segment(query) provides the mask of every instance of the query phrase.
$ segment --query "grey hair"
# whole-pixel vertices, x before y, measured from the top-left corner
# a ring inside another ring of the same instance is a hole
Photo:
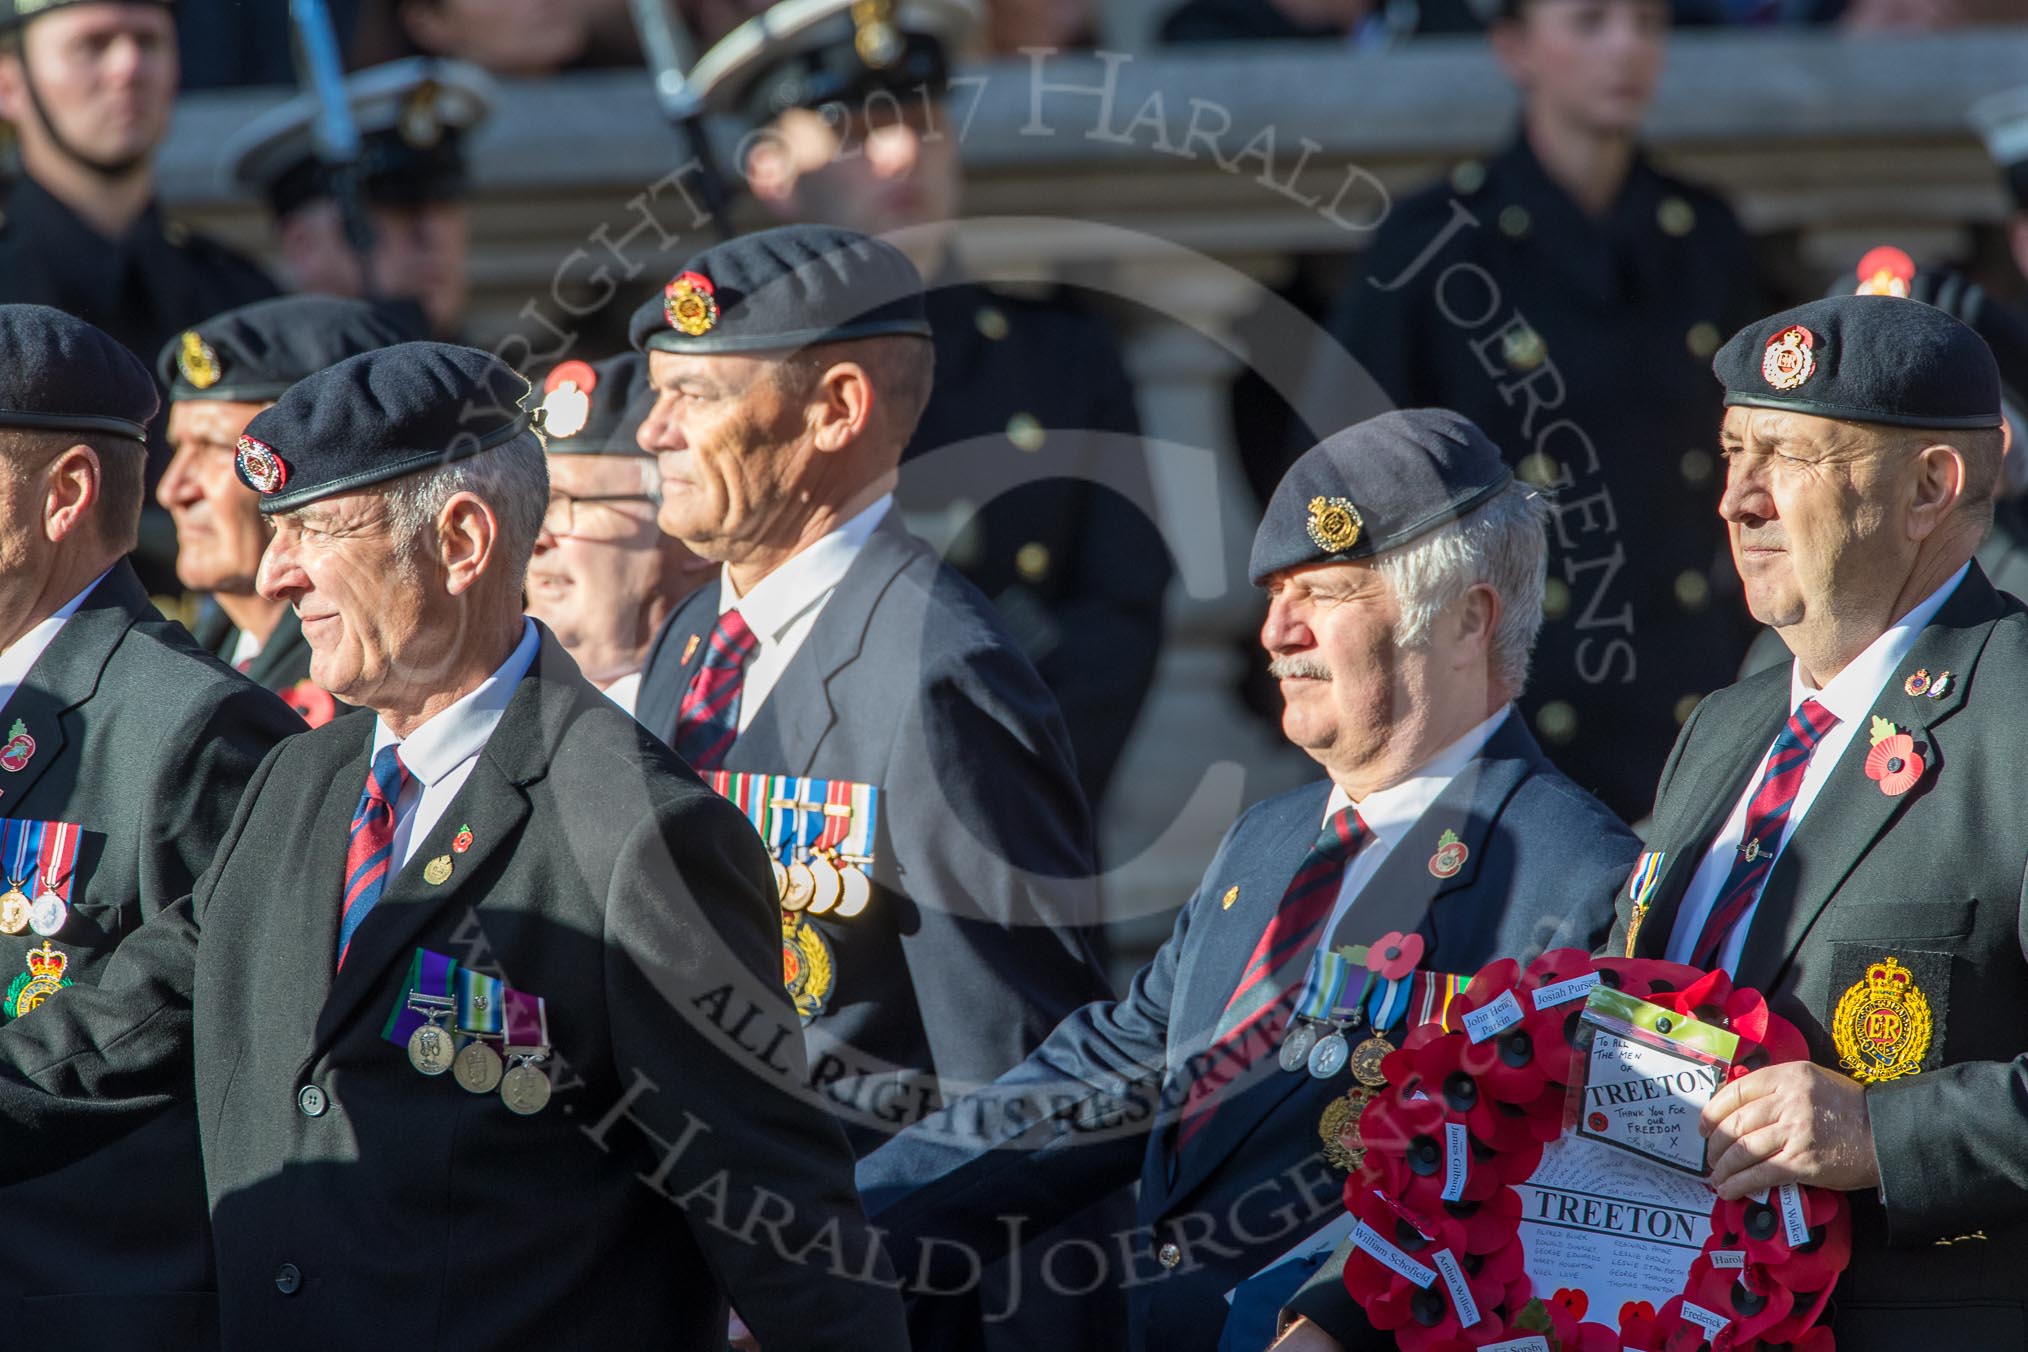
[[[1492,636],[1490,656],[1493,674],[1514,698],[1525,689],[1531,654],[1542,623],[1547,563],[1548,506],[1538,491],[1516,480],[1484,505],[1400,548],[1378,556],[1375,565],[1391,586],[1401,615],[1395,641],[1410,648],[1426,643],[1437,617],[1476,584],[1488,584],[1500,598],[1500,615]]]
[[[538,435],[531,430],[499,446],[437,468],[421,471],[393,482],[384,495],[389,522],[404,567],[412,567],[414,552],[425,531],[432,528],[450,499],[460,492],[470,492],[492,507],[500,523],[500,551],[515,591],[520,590],[548,506],[549,486],[546,456]]]

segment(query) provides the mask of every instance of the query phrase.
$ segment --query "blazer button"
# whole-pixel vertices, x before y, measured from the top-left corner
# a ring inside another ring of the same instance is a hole
[[[1179,1246],[1173,1243],[1166,1243],[1161,1245],[1157,1253],[1158,1262],[1165,1268],[1174,1269],[1181,1263],[1182,1256]]]
[[[309,1084],[302,1087],[298,1096],[298,1103],[300,1111],[307,1116],[314,1118],[322,1115],[328,1107],[328,1099],[324,1089],[314,1084]]]
[[[291,1263],[285,1263],[279,1267],[275,1275],[275,1284],[278,1291],[286,1296],[295,1294],[301,1287],[301,1273],[297,1266]]]

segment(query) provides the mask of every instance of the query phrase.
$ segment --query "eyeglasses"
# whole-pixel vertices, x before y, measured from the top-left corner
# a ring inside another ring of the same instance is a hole
[[[575,496],[553,492],[549,497],[542,525],[546,532],[559,537],[608,538],[630,533],[641,524],[616,512],[602,517],[599,513],[584,513],[578,509],[583,504],[602,504],[624,502],[654,503],[657,499],[645,493],[623,493]],[[615,529],[612,519],[616,515],[627,522],[627,529]]]

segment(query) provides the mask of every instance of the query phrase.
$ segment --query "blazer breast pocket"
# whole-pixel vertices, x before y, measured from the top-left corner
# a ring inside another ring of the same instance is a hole
[[[1859,942],[1890,943],[1960,939],[1971,935],[1976,912],[1976,901],[1968,899],[1951,901],[1906,901],[1832,904],[1823,917],[1822,937],[1833,942]]]

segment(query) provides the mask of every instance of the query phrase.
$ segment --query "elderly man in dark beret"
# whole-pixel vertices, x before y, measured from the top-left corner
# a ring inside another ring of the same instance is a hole
[[[1057,706],[991,603],[903,527],[892,503],[898,464],[931,387],[933,360],[919,274],[898,249],[847,229],[791,225],[707,250],[634,315],[630,334],[647,356],[655,401],[638,439],[659,456],[662,528],[722,568],[664,627],[642,686],[641,719],[745,806],[776,858],[785,971],[812,1049],[812,1079],[861,1151],[1020,1061],[1056,1021],[1109,989],[1084,935],[1096,918],[1090,822]],[[995,1271],[923,1315],[915,1330],[925,1345],[979,1345],[986,1315],[1013,1313],[1012,1331],[1029,1346],[1116,1342],[1125,1310],[1105,1293],[1052,1303],[1040,1280]]]
[[[310,649],[288,604],[258,595],[254,579],[271,530],[259,510],[257,495],[240,482],[235,471],[236,444],[247,423],[297,381],[352,355],[422,336],[398,313],[354,300],[308,295],[277,298],[227,311],[169,340],[157,357],[157,374],[169,397],[168,438],[173,454],[154,495],[176,525],[176,575],[183,586],[208,597],[193,632],[205,647],[287,701],[314,727],[336,716],[336,700],[308,680]]]
[[[238,445],[238,470],[276,526],[257,585],[296,610],[312,649],[312,679],[361,709],[283,743],[258,770],[204,878],[129,937],[99,989],[66,991],[0,1033],[0,1177],[20,1178],[64,1164],[194,1095],[212,1207],[225,1344],[237,1347],[722,1347],[729,1296],[771,1348],[900,1349],[906,1337],[885,1262],[852,1197],[847,1146],[821,1107],[781,1089],[806,1073],[780,973],[767,866],[747,823],[590,685],[549,635],[521,614],[523,576],[547,500],[543,451],[523,409],[528,385],[487,353],[428,342],[370,351],[302,381],[251,422]],[[750,1009],[740,1038],[721,1032],[710,1009]]]
[[[0,561],[0,982],[0,1018],[25,1027],[100,980],[113,953],[207,869],[260,758],[302,724],[274,697],[218,663],[154,610],[125,555],[133,547],[143,495],[144,432],[160,401],[142,361],[86,322],[41,306],[0,305]],[[72,1166],[50,1177],[0,1187],[0,1212],[33,1229],[0,1266],[0,1305],[68,1348],[217,1346],[211,1259],[194,1108],[180,1093],[148,1127],[95,1153],[83,1142]]]
[[[635,437],[650,402],[644,355],[632,351],[595,364],[573,360],[558,365],[545,377],[541,416],[550,482],[548,505],[527,577],[527,613],[549,627],[589,680],[630,713],[636,708],[644,664],[655,638],[675,608],[718,570],[657,527],[660,482],[655,459],[640,449]]]
[[[1515,712],[1540,619],[1546,555],[1545,509],[1473,423],[1448,411],[1412,410],[1361,422],[1304,453],[1275,491],[1255,540],[1250,571],[1269,601],[1261,641],[1284,698],[1283,733],[1324,768],[1319,782],[1252,807],[1230,830],[1167,941],[1121,1001],[1092,1004],[1063,1022],[1019,1068],[861,1162],[860,1186],[905,1270],[925,1240],[924,1262],[1040,1231],[1109,1188],[1140,1180],[1138,1248],[1106,1278],[1131,1289],[1135,1348],[1180,1352],[1266,1345],[1291,1298],[1313,1345],[1373,1337],[1334,1271],[1294,1297],[1331,1254],[1345,1173],[1357,1163],[1338,1131],[1375,1090],[1378,1061],[1416,1010],[1439,1007],[1450,977],[1468,977],[1491,959],[1598,942],[1611,922],[1605,892],[1625,876],[1638,844],[1609,812],[1551,767]],[[1347,945],[1392,953],[1389,980],[1344,984]]]
[[[1973,555],[1990,524],[2003,439],[2000,373],[1984,341],[1945,311],[1890,295],[1830,298],[1761,320],[1732,337],[1713,362],[1727,403],[1721,437],[1728,468],[1721,512],[1753,617],[1777,630],[1793,661],[1708,697],[1685,726],[1657,793],[1650,886],[1622,894],[1611,951],[1724,968],[1805,1032],[1811,1060],[1758,1069],[1721,1090],[1704,1111],[1714,1187],[1728,1200],[1793,1181],[1851,1192],[1854,1249],[1833,1308],[1839,1349],[2013,1346],[2028,1337],[2019,1276],[2028,1262],[2028,964],[2023,955],[2022,879],[2028,868],[2028,802],[2020,792],[2023,710],[2028,707],[2028,613],[1990,585]]]

